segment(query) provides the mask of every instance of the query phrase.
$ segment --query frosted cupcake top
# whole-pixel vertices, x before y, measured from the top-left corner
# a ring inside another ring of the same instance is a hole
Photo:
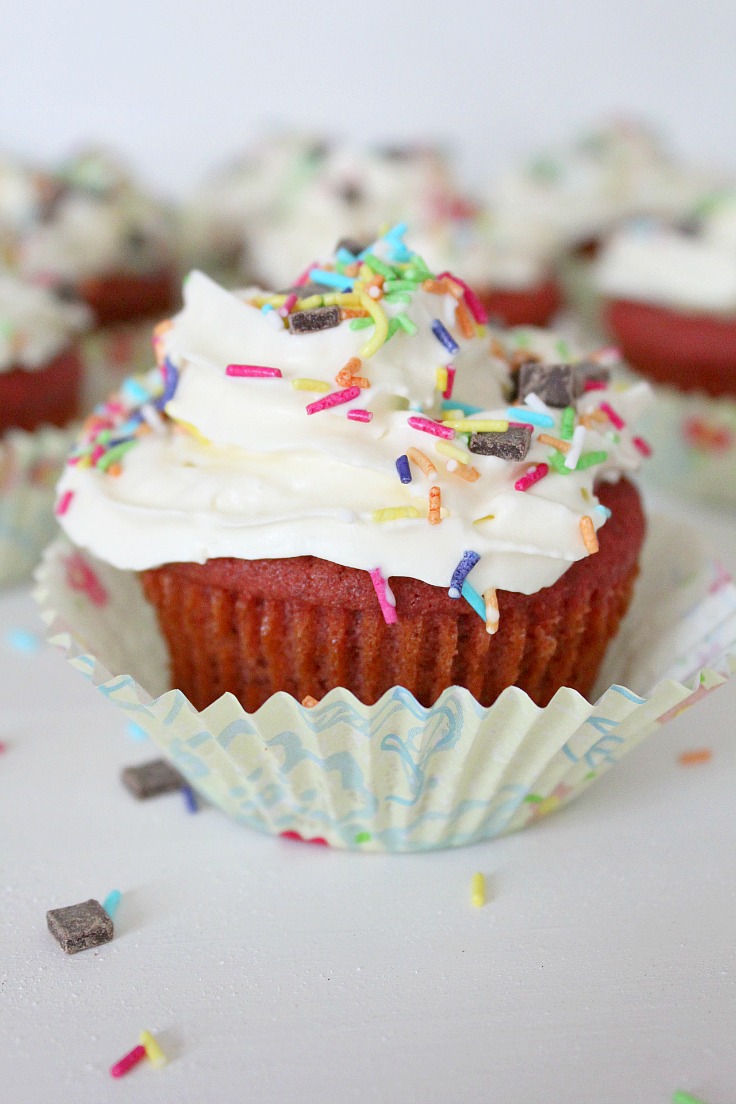
[[[107,153],[95,150],[82,154],[62,168],[54,177],[55,192],[46,205],[43,219],[25,233],[19,261],[21,271],[30,278],[49,285],[72,284],[90,277],[129,273],[152,273],[171,264],[175,254],[173,220],[165,208],[140,190],[124,168]]]
[[[0,156],[0,259],[3,264],[13,266],[17,261],[19,248],[22,238],[39,219],[49,192],[50,185],[47,177],[31,166],[8,156]]]
[[[465,571],[475,594],[499,587],[529,593],[551,584],[575,561],[593,552],[607,513],[595,497],[594,482],[637,468],[644,443],[632,437],[628,424],[647,398],[647,386],[612,391],[600,365],[542,364],[533,358],[527,335],[506,346],[488,329],[476,297],[453,277],[432,274],[395,229],[358,258],[343,248],[324,268],[307,272],[293,291],[276,295],[253,288],[233,295],[195,271],[186,282],[184,309],[155,335],[160,369],[134,381],[91,418],[59,486],[61,522],[74,541],[119,568],[142,569],[173,561],[203,562],[215,557],[274,558],[310,555],[371,572],[386,617],[392,617],[390,592],[381,580],[404,575],[460,591]],[[520,371],[520,397],[511,400],[509,359],[531,361]],[[472,393],[483,394],[483,409],[458,400]]]
[[[601,127],[566,145],[538,154],[520,167],[503,173],[491,189],[492,204],[507,218],[512,211],[553,232],[561,246],[570,247],[600,236],[629,216],[646,214],[677,218],[684,215],[706,188],[713,186],[714,175],[687,168],[673,159],[657,134],[640,123],[625,121]]]
[[[686,311],[728,315],[736,314],[736,189],[730,189],[708,195],[697,207],[695,215],[682,227],[640,220],[620,230],[608,243],[597,264],[596,279],[601,293],[608,298],[634,300]]]
[[[73,337],[89,325],[91,320],[90,311],[81,304],[64,302],[47,290],[33,285],[0,268],[0,373],[20,367],[29,370],[42,368],[70,343]]]

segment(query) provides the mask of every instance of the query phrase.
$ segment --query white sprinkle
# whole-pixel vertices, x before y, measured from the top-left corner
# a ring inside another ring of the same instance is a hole
[[[158,411],[150,403],[145,403],[140,408],[141,415],[148,426],[157,434],[162,434],[166,432],[165,424]]]
[[[549,408],[533,391],[524,396],[523,402],[532,410],[538,413],[550,416],[551,413]]]
[[[580,457],[587,433],[585,426],[577,426],[574,430],[571,447],[564,460],[564,466],[570,470],[574,470]]]

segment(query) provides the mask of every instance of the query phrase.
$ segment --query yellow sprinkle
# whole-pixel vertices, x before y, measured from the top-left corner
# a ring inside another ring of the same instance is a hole
[[[205,445],[211,444],[211,441],[202,434],[196,426],[180,418],[173,418],[177,425],[193,436],[197,441]],[[165,412],[170,417],[172,417],[167,405]]]
[[[346,293],[338,293],[329,293],[322,296],[323,306],[329,306],[336,305],[344,307],[357,306],[359,302],[359,296],[356,292]]]
[[[471,524],[478,524],[486,521],[495,519],[495,515],[489,514],[474,520]]]
[[[323,295],[313,295],[306,298],[298,300],[293,309],[298,311],[315,309],[323,305]]]
[[[167,1058],[164,1052],[156,1040],[150,1032],[143,1030],[140,1035],[140,1043],[144,1048],[146,1052],[146,1056],[155,1068],[161,1068],[167,1064]]]
[[[482,907],[486,902],[486,887],[485,878],[482,873],[475,873],[472,878],[471,883],[471,902],[474,907]]]
[[[570,450],[572,443],[552,436],[544,433],[538,435],[537,440],[539,443],[548,445],[556,449],[562,453],[567,454]]]
[[[359,298],[360,304],[369,314],[373,319],[375,326],[372,336],[360,352],[361,357],[368,359],[383,345],[388,335],[388,321],[382,308],[367,294],[361,293]]]
[[[449,409],[443,412],[443,418],[447,420],[460,420],[464,419],[465,415],[464,411],[460,409],[453,410],[449,410]]]
[[[437,470],[429,457],[420,450],[413,447],[407,448],[407,456],[423,473],[428,479],[433,480],[437,478]]]
[[[475,330],[476,336],[482,338],[485,334],[485,326],[479,323],[475,323]]]
[[[372,521],[377,523],[403,518],[416,518],[420,516],[419,511],[414,506],[403,506],[401,507],[394,507],[375,510],[372,514]]]
[[[446,367],[441,367],[436,370],[436,388],[441,392],[447,391],[448,381],[448,373]]]
[[[456,460],[460,463],[465,465],[469,465],[472,457],[470,453],[459,448],[452,444],[443,440],[439,440],[435,442],[435,447],[437,451]]]
[[[272,295],[270,296],[258,296],[253,299],[249,300],[249,304],[260,308],[263,306],[268,304],[276,308],[283,306],[286,301],[287,297],[286,295]]]
[[[441,506],[441,492],[439,486],[431,486],[429,493],[429,508],[428,515],[429,523],[434,525],[440,523],[442,517]]]
[[[581,495],[586,503],[591,501],[591,496],[589,492],[586,487],[581,487]]]
[[[460,419],[443,419],[442,424],[460,432],[504,432],[509,429],[509,424],[507,420],[474,420],[466,418]]]
[[[318,701],[312,695],[307,695],[303,698],[301,703],[303,707],[308,708],[312,708],[318,705]]]
[[[599,545],[597,536],[592,519],[587,515],[580,518],[580,529],[583,541],[589,554],[593,554],[599,551]]]
[[[331,387],[329,383],[315,379],[305,378],[296,378],[291,381],[292,387],[297,390],[301,390],[319,392],[326,392],[330,391]]]
[[[486,608],[486,632],[490,635],[494,635],[498,629],[500,616],[496,588],[489,588],[482,593]]]

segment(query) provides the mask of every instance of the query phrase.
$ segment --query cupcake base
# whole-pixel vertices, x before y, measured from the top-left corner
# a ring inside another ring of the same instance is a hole
[[[31,369],[19,367],[0,373],[0,431],[13,428],[29,431],[43,424],[60,427],[71,421],[78,413],[81,395],[83,372],[82,362],[76,350],[67,348],[60,353],[43,368]]]
[[[175,308],[179,300],[179,283],[177,274],[173,269],[165,268],[152,273],[117,273],[90,277],[80,282],[76,290],[81,299],[92,309],[98,326],[129,322],[149,317],[160,318]]]
[[[519,686],[537,704],[546,705],[560,686],[567,685],[586,695],[591,691],[604,652],[631,600],[645,525],[638,491],[624,480],[599,488],[599,497],[613,515],[599,532],[600,551],[573,564],[554,585],[531,595],[499,591],[500,627],[494,637],[487,634],[483,620],[462,600],[450,599],[446,590],[404,577],[390,580],[397,604],[398,623],[385,624],[368,573],[305,556],[287,560],[212,560],[205,564],[169,564],[142,573],[144,592],[155,609],[169,649],[173,681],[199,709],[204,708],[226,691],[234,694],[247,711],[255,710],[277,691],[287,691],[299,700],[309,695],[319,699],[335,687],[344,687],[366,704],[373,704],[393,685],[405,686],[423,706],[431,706],[448,686],[465,686],[483,706],[492,704],[507,686]]]
[[[491,288],[476,290],[478,297],[491,318],[506,326],[527,325],[546,326],[561,306],[562,298],[559,286],[555,280],[550,279],[544,282],[526,289],[513,289]]]

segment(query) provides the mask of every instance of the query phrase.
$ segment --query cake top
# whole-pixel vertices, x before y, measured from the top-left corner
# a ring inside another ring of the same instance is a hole
[[[653,220],[634,220],[611,237],[597,264],[596,279],[601,293],[610,298],[635,300],[687,311],[699,311],[730,316],[736,313],[736,188],[726,188],[702,196],[684,223],[674,224]]]
[[[52,286],[76,283],[89,277],[131,273],[149,273],[170,265],[175,255],[173,219],[169,211],[140,187],[125,168],[108,152],[90,149],[70,160],[53,174],[53,186],[48,196],[40,219],[25,231],[18,264],[25,276]]]
[[[524,339],[504,344],[490,331],[474,294],[453,275],[430,273],[421,257],[407,249],[399,226],[357,255],[345,244],[322,266],[308,268],[292,288],[276,294],[256,289],[230,294],[196,271],[186,281],[184,309],[155,334],[159,370],[134,381],[90,419],[60,485],[63,525],[75,542],[120,568],[142,569],[164,563],[232,556],[249,559],[313,555],[351,567],[448,586],[462,561],[472,571],[472,586],[533,592],[554,582],[572,562],[596,550],[595,532],[607,518],[594,493],[595,479],[613,479],[638,465],[643,444],[632,438],[628,423],[647,399],[646,384],[622,392],[611,388],[600,364],[541,363]],[[510,363],[521,363],[514,399]],[[482,409],[457,398],[483,394]]]
[[[69,344],[74,336],[91,324],[91,314],[83,304],[65,302],[46,289],[32,285],[11,272],[0,268],[0,372],[21,367],[30,370],[44,368],[52,358]]]

